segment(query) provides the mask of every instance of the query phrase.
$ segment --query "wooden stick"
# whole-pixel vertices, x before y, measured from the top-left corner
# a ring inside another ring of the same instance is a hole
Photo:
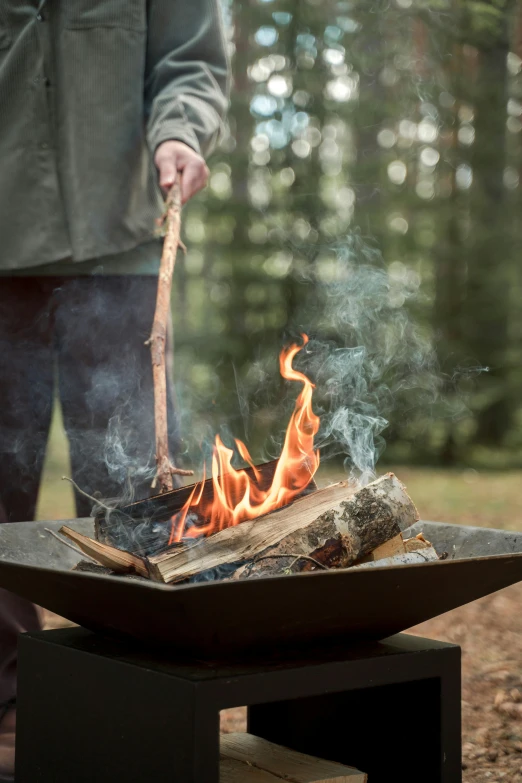
[[[319,568],[325,570],[329,570],[328,566],[327,566],[310,556],[304,554],[288,553],[282,555],[278,554],[272,555],[264,555],[256,557],[252,562],[252,565],[260,561],[269,559],[278,558],[289,558],[294,559],[294,563],[291,564],[290,568],[298,561],[302,560],[310,562]]]
[[[136,573],[144,577],[149,577],[148,569],[144,560],[128,552],[111,547],[103,544],[75,531],[67,526],[61,526],[59,532],[75,543],[83,553],[87,555],[102,565],[109,568],[116,573]]]
[[[165,352],[168,320],[170,309],[172,280],[178,246],[180,245],[181,207],[181,190],[179,176],[168,194],[164,219],[166,226],[166,231],[159,273],[156,306],[151,335],[146,344],[150,344],[153,373],[156,452],[157,475],[155,481],[159,486],[159,494],[173,490],[173,474],[188,476],[193,475],[193,471],[187,471],[175,467],[170,458],[168,440],[167,395]]]
[[[63,545],[67,546],[67,547],[83,557],[87,557],[94,563],[98,564],[97,560],[93,558],[85,553],[80,549],[68,541],[62,538],[56,533],[45,526],[44,530],[47,532]]]
[[[62,480],[68,481],[78,493],[90,500],[96,505],[105,510],[111,512],[115,509],[110,507],[104,503],[99,499],[89,494],[79,487],[79,485],[71,478],[62,475]]]

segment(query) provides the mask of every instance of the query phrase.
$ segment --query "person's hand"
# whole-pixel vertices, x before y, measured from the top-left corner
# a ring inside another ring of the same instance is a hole
[[[180,141],[170,140],[159,145],[154,156],[154,161],[159,173],[159,184],[165,194],[170,190],[178,175],[181,177],[181,186],[182,204],[186,202],[207,184],[209,171],[203,158],[186,144]]]

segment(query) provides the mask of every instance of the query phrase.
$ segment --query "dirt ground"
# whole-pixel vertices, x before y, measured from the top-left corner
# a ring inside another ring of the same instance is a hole
[[[462,647],[463,673],[463,783],[492,783],[500,780],[506,783],[522,783],[522,583],[412,628],[411,633],[458,644]],[[245,713],[241,708],[222,713],[222,731],[245,731]]]
[[[519,584],[413,628],[412,633],[459,644],[462,648],[463,662],[463,780],[467,783],[489,783],[494,780],[509,783],[522,783],[522,584]]]

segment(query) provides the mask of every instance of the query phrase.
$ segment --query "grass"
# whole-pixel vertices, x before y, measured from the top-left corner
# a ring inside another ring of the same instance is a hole
[[[499,472],[464,470],[457,471],[407,467],[397,468],[397,475],[406,484],[409,493],[416,504],[421,518],[434,521],[446,521],[479,526],[517,530],[522,530],[522,501],[521,497],[522,477],[522,470]]]
[[[71,476],[67,439],[64,432],[60,408],[57,404],[54,411],[43,474],[36,514],[36,520],[69,519],[76,517],[72,489],[69,483],[62,480],[62,476]]]
[[[521,498],[522,470],[504,471],[448,470],[399,466],[395,472],[405,484],[419,511],[421,518],[436,521],[448,521],[480,526],[522,530],[522,502]],[[37,519],[67,519],[75,516],[72,491],[69,484],[61,480],[62,475],[70,475],[67,443],[63,429],[59,408],[54,414],[37,512]],[[339,478],[338,472],[321,469],[320,480]]]

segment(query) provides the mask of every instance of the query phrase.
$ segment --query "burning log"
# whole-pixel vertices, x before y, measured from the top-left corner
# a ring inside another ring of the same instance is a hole
[[[351,566],[372,553],[390,554],[397,549],[401,532],[419,519],[416,509],[401,482],[390,473],[355,492],[346,481],[312,493],[279,510],[196,540],[191,544],[179,543],[159,555],[142,557],[88,538],[66,528],[61,529],[82,551],[118,573],[134,573],[168,584],[174,584],[224,566],[237,566],[234,578],[271,575],[287,572],[292,568],[307,571],[323,568],[341,568]],[[424,552],[405,552],[403,543],[403,554],[397,556],[416,560],[429,558]],[[425,541],[416,540],[422,547]]]
[[[282,780],[297,783],[366,783],[367,775],[353,768],[305,754],[277,745],[262,738],[246,733],[223,734],[220,741],[220,783],[275,783]]]
[[[191,513],[199,519],[198,508],[209,508],[215,502],[215,483],[211,477],[198,486],[193,484],[176,489],[154,497],[139,501],[109,512],[101,511],[95,515],[95,535],[97,540],[112,547],[123,548],[139,556],[158,554],[167,548],[171,532],[172,518],[180,512],[197,490],[199,500],[198,507],[191,509]],[[243,468],[241,472],[254,488],[264,493],[271,487],[279,461],[274,460],[254,467]],[[309,494],[317,488],[312,478],[298,497]]]
[[[194,543],[187,545],[177,545],[154,557],[141,557],[95,540],[76,532],[65,526],[60,529],[61,533],[69,538],[86,554],[118,573],[137,573],[162,582],[173,583],[185,580],[200,573],[233,563],[239,564],[251,559],[279,541],[284,535],[313,521],[341,500],[350,496],[354,492],[347,482],[341,482],[324,489],[318,490],[273,513],[226,529],[206,538],[194,539]]]
[[[295,554],[295,566],[302,571],[311,571],[315,566],[308,560],[300,560],[297,555],[305,555],[328,567],[349,567],[379,547],[400,535],[402,531],[418,520],[417,510],[400,482],[393,474],[389,473],[356,492],[351,497],[343,499],[314,520],[281,538],[275,546],[263,553],[263,558],[246,565],[235,575],[239,578],[277,574],[289,568],[288,557]]]
[[[192,545],[175,549],[148,559],[152,578],[168,583],[175,583],[227,564],[240,563],[251,560],[279,542],[283,538],[313,523],[337,503],[351,495],[353,491],[347,482],[342,482],[313,493],[277,511],[262,517],[227,528]]]

